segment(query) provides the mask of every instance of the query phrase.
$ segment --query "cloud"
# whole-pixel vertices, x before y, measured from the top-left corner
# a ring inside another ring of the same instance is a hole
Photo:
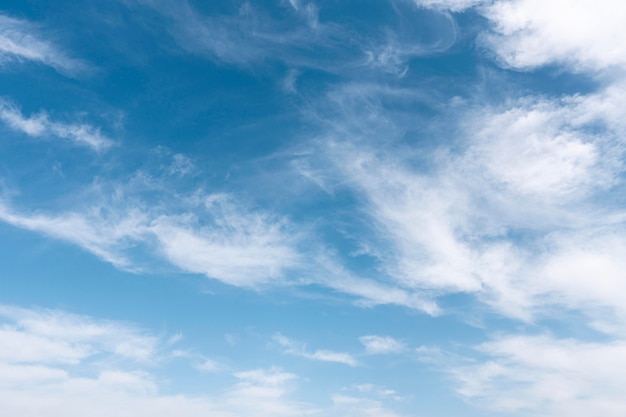
[[[584,97],[576,96],[566,96],[559,100],[548,100],[537,97],[530,97],[520,100],[519,104],[495,113],[490,113],[483,107],[470,123],[471,141],[466,163],[480,169],[486,169],[490,181],[504,185],[513,193],[542,200],[553,198],[563,199],[571,195],[589,194],[595,189],[607,189],[614,184],[622,168],[623,145],[620,139],[623,129],[612,114],[599,111],[601,107],[613,107],[626,97],[617,97],[606,91]],[[597,106],[604,101],[608,102],[602,106]]]
[[[456,40],[456,27],[453,20],[445,15],[434,15],[429,18],[439,24],[430,26],[433,31],[427,33],[418,31],[410,18],[416,11],[414,6],[408,8],[401,3],[390,5],[389,11],[393,21],[366,34],[354,28],[346,21],[333,21],[330,16],[320,21],[318,6],[313,2],[293,1],[283,1],[287,13],[291,15],[289,19],[278,19],[266,9],[246,2],[239,7],[236,13],[214,16],[202,14],[187,2],[156,2],[148,0],[138,0],[138,3],[150,8],[166,19],[167,30],[183,50],[225,63],[248,67],[270,61],[279,61],[294,69],[307,68],[337,74],[367,69],[386,72],[398,77],[404,76],[408,70],[408,62],[415,57],[441,53],[449,48]],[[285,92],[290,92],[292,84],[289,74],[284,81]]]
[[[558,0],[547,2],[539,0],[414,0],[416,5],[441,11],[461,12],[471,8],[490,21],[492,27],[483,31],[479,38],[479,43],[494,52],[500,64],[509,68],[528,70],[548,65],[564,65],[577,72],[583,71],[604,72],[614,67],[623,68],[626,63],[626,48],[621,40],[622,34],[622,23],[626,16],[626,7],[622,2],[614,0],[604,0],[600,1],[584,0],[573,2],[566,0]]]
[[[366,335],[359,338],[360,342],[365,346],[367,353],[374,354],[386,354],[402,352],[406,349],[406,345],[402,342],[395,339],[389,336]]]
[[[285,349],[285,353],[301,357],[312,360],[316,360],[326,362],[332,362],[339,363],[354,367],[358,365],[358,363],[349,353],[338,352],[327,350],[317,350],[313,352],[307,352],[305,344],[298,343],[280,334],[274,336],[273,340]]]
[[[161,253],[172,263],[189,272],[205,274],[237,286],[252,286],[280,277],[285,269],[297,265],[299,256],[291,245],[291,239],[287,237],[286,225],[271,221],[269,217],[261,213],[244,213],[222,196],[214,196],[206,199],[207,208],[216,216],[216,227],[202,228],[197,231],[178,218],[163,216],[155,219],[148,231],[158,240]]]
[[[200,363],[195,365],[194,368],[202,372],[207,372],[211,373],[219,371],[221,368],[220,364],[213,360],[209,359],[206,359]]]
[[[235,286],[251,287],[281,278],[285,270],[298,264],[299,256],[294,247],[294,239],[288,234],[287,225],[279,220],[274,221],[267,213],[248,211],[237,205],[230,196],[222,194],[211,194],[189,202],[189,206],[176,208],[177,213],[169,213],[139,202],[126,206],[123,202],[112,200],[99,205],[95,204],[84,211],[68,212],[50,215],[17,213],[4,204],[0,204],[0,219],[7,223],[75,244],[122,269],[139,271],[143,266],[133,261],[132,248],[143,248],[150,257],[165,259],[175,266],[187,272],[202,274]]]
[[[51,121],[44,111],[30,117],[25,117],[17,106],[5,99],[0,99],[0,119],[9,127],[14,130],[22,132],[27,135],[33,137],[47,137],[51,136],[67,140],[81,146],[87,146],[96,151],[101,151],[113,146],[114,141],[102,134],[99,128],[86,124],[80,124],[66,123],[55,121]]]
[[[265,416],[298,416],[311,414],[314,409],[310,405],[289,399],[290,384],[297,379],[296,375],[282,371],[278,368],[244,370],[233,373],[237,383],[221,392],[214,392],[192,395],[181,393],[162,393],[168,384],[155,375],[166,353],[166,341],[128,324],[48,309],[27,309],[11,306],[0,306],[0,408],[9,415],[52,417],[60,415],[76,417],[88,414],[99,417],[114,415],[139,417],[148,416],[170,417],[181,413],[206,417],[232,417],[248,415]]]
[[[51,67],[62,74],[72,76],[87,69],[86,64],[79,60],[70,57],[63,51],[48,40],[44,40],[48,35],[41,33],[41,30],[34,24],[28,21],[13,18],[0,14],[0,64],[7,62],[31,61],[43,64]]]
[[[485,35],[486,45],[494,50],[504,65],[521,69],[530,69],[551,64],[564,64],[578,71],[602,71],[614,66],[623,67],[626,62],[626,47],[621,40],[623,31],[622,23],[626,17],[626,5],[619,1],[605,0],[601,1],[585,0],[573,2],[562,0],[543,2],[539,0],[494,1],[480,12],[493,23],[493,32]]]
[[[25,309],[9,306],[0,306],[0,317],[3,323],[0,330],[2,345],[0,360],[12,364],[29,364],[36,363],[41,365],[66,364],[77,364],[102,352],[130,360],[144,362],[151,362],[157,359],[158,353],[157,349],[158,339],[145,334],[131,326],[109,321],[98,321],[86,316],[73,315],[54,310],[42,310]]]
[[[622,341],[588,342],[572,339],[559,339],[549,335],[530,336],[522,335],[502,336],[478,346],[477,351],[486,357],[472,364],[454,367],[451,371],[459,384],[458,393],[471,401],[501,412],[512,413],[521,411],[535,415],[580,417],[599,412],[607,416],[622,416],[626,409],[620,389],[626,382],[622,370],[625,365],[626,344]]]
[[[247,2],[243,3],[235,14],[216,16],[203,15],[192,7],[188,2],[162,2],[141,1],[137,2],[151,8],[170,20],[169,31],[180,47],[191,53],[208,56],[226,63],[244,65],[270,58],[282,60],[295,66],[305,62],[312,64],[312,61],[304,58],[303,51],[313,44],[334,44],[335,27],[319,24],[317,17],[317,10],[311,2],[301,7],[296,3],[292,3],[291,12],[297,17],[289,22],[281,22]]]
[[[448,10],[454,12],[460,12],[472,7],[479,5],[485,2],[487,0],[413,0],[415,4],[421,7],[432,8],[438,10]]]
[[[595,285],[607,287],[596,292],[582,290],[577,297],[564,285],[558,289],[549,266],[568,247],[566,254],[575,252],[567,242],[582,245],[577,255],[585,259],[605,259],[606,271],[622,270],[617,241],[614,251],[601,244],[599,253],[583,242],[593,236],[593,242],[614,241],[615,235],[610,229],[620,230],[624,227],[622,209],[605,203],[622,185],[625,124],[623,83],[616,82],[586,95],[565,95],[557,98],[530,95],[492,105],[482,100],[463,104],[453,101],[443,110],[452,117],[446,121],[457,136],[449,142],[445,135],[437,145],[412,150],[403,143],[402,137],[409,128],[402,112],[384,105],[387,100],[405,98],[401,92],[365,85],[336,89],[327,94],[333,99],[311,110],[324,122],[322,132],[311,144],[317,151],[301,157],[309,172],[324,172],[324,185],[336,192],[348,189],[359,201],[353,208],[373,221],[363,223],[355,236],[360,247],[369,248],[365,255],[374,260],[380,274],[355,286],[369,293],[365,298],[390,297],[397,304],[409,305],[408,298],[415,297],[425,310],[439,315],[438,297],[453,293],[467,293],[501,314],[527,320],[547,312],[556,305],[582,310],[591,317],[597,315],[588,294],[605,294],[602,304],[621,316],[621,310],[608,294],[618,289],[612,283],[612,272]],[[331,285],[348,287],[353,271],[343,271],[344,278]],[[584,268],[587,275],[578,274],[580,282],[596,282],[594,273]],[[342,267],[334,266],[335,276],[342,272]],[[381,138],[385,139],[385,149],[381,149]]]

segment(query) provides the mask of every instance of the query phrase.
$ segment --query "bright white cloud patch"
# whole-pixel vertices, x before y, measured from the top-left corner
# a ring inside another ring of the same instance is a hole
[[[511,1],[497,1],[483,9],[482,13],[494,23],[494,33],[486,36],[486,43],[495,51],[505,64],[515,68],[528,69],[549,64],[562,64],[571,65],[574,69],[600,71],[608,69],[613,65],[622,66],[626,63],[626,47],[622,41],[623,35],[623,22],[626,17],[626,6],[622,1],[608,0],[595,1],[591,0],[568,1],[564,0],[547,1],[535,0],[513,0]]]

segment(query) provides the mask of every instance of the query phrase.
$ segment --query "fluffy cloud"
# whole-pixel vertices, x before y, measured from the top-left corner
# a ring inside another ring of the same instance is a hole
[[[577,70],[603,71],[613,66],[623,66],[626,62],[626,46],[621,42],[623,31],[622,23],[626,17],[626,6],[621,1],[609,0],[594,1],[590,0],[572,1],[562,0],[546,2],[539,0],[514,0],[510,1],[497,1],[483,9],[481,13],[493,22],[493,32],[485,37],[486,44],[495,51],[504,64],[515,68],[528,69],[549,64],[566,64]]]

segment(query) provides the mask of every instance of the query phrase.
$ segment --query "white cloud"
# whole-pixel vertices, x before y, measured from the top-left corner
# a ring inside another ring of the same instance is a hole
[[[573,195],[587,194],[595,189],[605,189],[612,185],[622,168],[623,146],[620,142],[622,127],[614,123],[614,116],[597,111],[596,104],[608,99],[614,103],[604,105],[608,107],[624,99],[611,99],[605,91],[598,94],[582,97],[566,97],[560,100],[545,100],[530,97],[520,101],[519,105],[491,114],[484,108],[475,116],[473,124],[466,164],[478,170],[485,169],[487,175],[492,176],[487,180],[508,187],[511,192],[532,198],[547,199],[563,199]]]
[[[367,254],[377,260],[381,274],[371,281],[353,278],[349,272],[331,262],[327,269],[344,277],[328,285],[342,291],[355,279],[352,292],[377,305],[391,299],[393,304],[412,305],[436,315],[439,311],[435,300],[442,294],[470,293],[502,314],[528,320],[556,305],[583,310],[589,316],[596,316],[589,294],[596,294],[595,301],[621,315],[621,310],[609,294],[623,294],[613,283],[614,273],[608,273],[605,280],[597,280],[589,268],[580,268],[579,281],[600,286],[597,291],[579,290],[558,286],[547,268],[566,246],[581,259],[602,259],[607,271],[623,271],[620,259],[621,244],[610,250],[603,244],[598,251],[582,243],[592,235],[594,242],[613,241],[615,236],[609,229],[623,229],[623,216],[619,208],[606,206],[601,201],[621,186],[623,168],[626,96],[623,84],[617,82],[592,94],[550,98],[531,96],[510,100],[497,106],[480,105],[451,108],[460,118],[454,149],[425,149],[420,156],[398,145],[396,138],[403,135],[402,115],[386,109],[378,103],[386,96],[397,98],[396,93],[366,86],[334,91],[327,115],[328,125],[318,149],[328,160],[306,159],[310,170],[325,171],[326,187],[348,187],[359,197],[359,209],[374,222],[361,224],[366,232],[359,234],[362,247],[370,248]],[[415,167],[415,160],[428,159],[430,166],[423,169]],[[390,145],[383,152],[379,144],[382,136]],[[578,252],[566,244],[568,240],[582,246]]]
[[[601,342],[585,342],[572,339],[557,339],[551,336],[520,336],[512,335],[501,337],[476,347],[480,353],[486,355],[485,359],[477,360],[475,364],[453,367],[452,374],[459,383],[458,392],[463,396],[486,407],[509,413],[523,411],[534,415],[583,417],[598,413],[609,417],[625,415],[626,409],[621,388],[626,382],[623,371],[626,364],[626,345],[623,341]]]
[[[40,63],[51,67],[61,73],[71,76],[85,70],[87,66],[79,60],[68,57],[66,53],[49,41],[45,39],[47,35],[42,33],[40,29],[30,22],[23,20],[12,18],[4,15],[0,15],[0,63],[11,61],[31,61]]]
[[[0,219],[15,226],[34,231],[75,244],[120,268],[138,271],[142,266],[133,260],[129,250],[138,246],[146,250],[148,255],[166,260],[187,272],[203,274],[232,285],[243,286],[253,286],[281,278],[285,270],[298,264],[299,256],[295,248],[295,238],[289,233],[287,224],[264,213],[248,211],[236,205],[229,196],[215,194],[190,202],[190,206],[178,207],[175,214],[159,211],[157,207],[150,207],[141,203],[129,206],[112,201],[101,205],[95,205],[85,211],[49,215],[17,213],[0,203]]]
[[[350,354],[342,352],[338,352],[327,350],[317,350],[313,352],[307,351],[305,344],[296,342],[280,334],[278,334],[272,339],[285,349],[285,353],[301,357],[312,360],[316,360],[326,362],[332,362],[339,363],[354,367],[358,365],[358,362]]]
[[[143,334],[138,330],[120,323],[94,320],[88,317],[68,314],[53,310],[30,310],[0,305],[0,317],[5,321],[0,328],[0,346],[0,359],[10,363],[71,364],[78,363],[98,353],[104,352],[130,360],[148,362],[155,360],[157,352],[157,338]]]
[[[493,32],[485,37],[486,44],[493,49],[507,66],[523,69],[529,69],[549,64],[564,64],[572,66],[576,70],[586,70],[601,71],[616,65],[622,67],[626,64],[626,47],[622,41],[623,35],[623,22],[626,18],[626,5],[618,0],[579,0],[574,2],[566,0],[543,1],[539,0],[512,0],[510,1],[497,1],[481,10],[481,13],[493,22]]]
[[[579,0],[575,1],[563,0],[544,1],[540,0],[412,0],[419,6],[445,11],[460,12],[472,7],[491,22],[491,30],[485,30],[480,37],[480,42],[495,52],[501,64],[507,67],[527,70],[551,64],[566,65],[576,71],[586,71],[601,72],[616,66],[623,68],[626,63],[626,47],[621,40],[623,36],[623,22],[626,17],[626,5],[618,0]]]
[[[480,5],[487,0],[413,0],[415,4],[422,7],[431,8],[439,10],[448,10],[454,12],[460,12],[477,5]]]
[[[113,146],[114,141],[102,134],[99,128],[86,124],[77,124],[52,121],[44,111],[30,117],[24,117],[19,108],[12,103],[6,100],[0,99],[0,118],[8,126],[14,130],[20,131],[31,137],[42,137],[51,136],[67,140],[78,145],[87,146],[97,151],[103,150]]]
[[[366,335],[359,338],[361,342],[365,347],[366,351],[371,354],[385,354],[402,352],[406,349],[406,345],[402,342],[395,339],[389,336]]]
[[[287,268],[295,266],[298,262],[298,254],[291,246],[284,226],[277,222],[273,224],[268,216],[258,213],[243,213],[230,203],[220,197],[218,201],[212,201],[207,207],[216,213],[217,227],[196,229],[187,226],[177,218],[161,217],[154,220],[149,230],[159,241],[160,250],[170,262],[189,272],[200,273],[239,286],[251,286],[281,277],[283,271]]]
[[[172,388],[178,376],[176,372],[163,377],[163,369],[171,370],[172,363],[161,366],[168,357],[168,338],[158,338],[132,325],[54,310],[1,306],[0,365],[0,408],[6,415],[32,417],[82,416],[163,417],[190,415],[205,417],[237,417],[254,415],[260,417],[321,415],[344,416],[333,407],[322,408],[293,398],[300,377],[277,367],[257,368],[237,371],[225,378],[223,389],[207,392],[197,392],[191,395]],[[212,368],[214,363],[204,362]]]

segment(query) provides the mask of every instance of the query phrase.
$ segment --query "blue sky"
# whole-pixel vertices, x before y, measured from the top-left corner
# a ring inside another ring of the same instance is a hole
[[[368,0],[335,2],[319,0],[215,1],[125,0],[94,2],[3,2],[0,14],[0,407],[7,416],[260,417],[268,416],[389,417],[516,416],[577,417],[626,415],[626,376],[626,228],[624,158],[626,139],[626,46],[623,41],[626,5],[614,0]]]

